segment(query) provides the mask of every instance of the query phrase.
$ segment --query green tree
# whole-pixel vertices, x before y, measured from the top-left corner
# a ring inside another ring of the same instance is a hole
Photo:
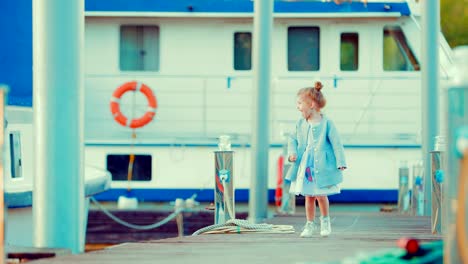
[[[452,48],[457,46],[464,45],[468,45],[468,0],[441,0],[440,5],[441,29],[443,33],[449,44]],[[424,0],[427,1],[433,1],[431,0]]]

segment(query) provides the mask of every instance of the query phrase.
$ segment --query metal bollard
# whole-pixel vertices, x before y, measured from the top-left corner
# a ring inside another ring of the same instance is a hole
[[[287,214],[291,214],[291,215],[295,213],[296,198],[294,194],[289,192],[291,191],[290,190],[291,182],[285,179],[285,174],[286,176],[288,171],[292,166],[292,165],[286,162],[285,162],[283,166],[283,173],[282,192],[281,211]]]
[[[431,221],[431,230],[433,234],[442,234],[441,224],[442,218],[443,189],[442,185],[444,174],[444,152],[440,151],[436,149],[436,150],[430,152],[431,159],[431,193],[432,201],[431,206],[432,210]]]
[[[402,162],[399,169],[399,180],[398,201],[398,212],[403,213],[409,213],[410,203],[409,182],[409,169],[406,161],[402,161]]]
[[[183,237],[184,235],[184,226],[183,211],[176,216],[176,222],[178,230],[178,237]],[[175,210],[183,209],[185,207],[184,202],[184,200],[180,198],[177,198],[175,201]]]
[[[417,215],[420,216],[424,215],[424,180],[424,171],[422,163],[422,161],[420,161],[413,165],[413,181],[412,195],[411,193],[412,199],[411,203],[413,214],[413,215]]]
[[[214,224],[221,224],[225,223],[228,219],[235,219],[235,210],[233,180],[233,152],[230,148],[230,144],[221,141],[226,141],[226,138],[221,138],[220,145],[220,150],[215,152],[215,215]]]
[[[447,171],[447,175],[444,180],[443,222],[444,244],[444,263],[468,263],[468,255],[466,249],[466,243],[468,243],[468,213],[466,213],[466,206],[461,206],[468,200],[468,193],[459,190],[463,187],[460,182],[467,174],[463,163],[466,159],[464,152],[468,138],[468,109],[467,105],[468,99],[468,59],[468,46],[463,46],[454,49],[452,74],[448,84],[446,105],[447,109],[447,161],[446,165]],[[465,210],[465,214],[461,213]]]
[[[285,179],[289,169],[292,167],[292,163],[286,160],[288,159],[287,152],[287,139],[285,143],[286,144],[283,144],[282,154],[284,158],[284,161],[282,167],[282,184],[281,189],[282,187],[282,192],[280,212],[284,214],[288,214],[291,215],[295,214],[295,210],[296,200],[295,194],[291,193],[290,194],[290,190],[291,182]],[[288,138],[286,133],[285,136]]]

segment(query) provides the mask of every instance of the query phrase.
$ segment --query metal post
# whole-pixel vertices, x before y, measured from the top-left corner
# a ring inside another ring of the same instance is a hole
[[[235,203],[233,179],[233,151],[215,151],[215,215],[214,224],[221,224],[225,223],[228,219],[235,219]]]
[[[295,212],[295,207],[296,203],[295,194],[291,193],[290,192],[291,183],[290,181],[285,179],[286,174],[287,176],[288,170],[292,167],[291,163],[287,162],[283,162],[282,184],[282,195],[280,212],[286,214],[294,214]],[[282,155],[287,159],[287,141],[283,146],[283,151]]]
[[[457,145],[457,129],[464,125],[468,124],[468,112],[464,104],[468,101],[468,89],[455,88],[448,91],[449,95],[449,114],[448,125],[449,129],[448,138],[448,164],[447,168],[448,174],[445,192],[444,210],[446,211],[446,222],[445,220],[447,230],[443,230],[446,234],[445,241],[446,245],[444,250],[446,262],[443,263],[462,263],[460,259],[456,241],[458,236],[461,235],[456,229],[455,219],[457,214],[459,174],[460,174],[460,156],[456,153]]]
[[[431,192],[432,196],[432,203],[431,230],[433,234],[441,234],[442,232],[441,225],[442,227],[442,205],[444,197],[444,191],[443,193],[442,183],[444,175],[444,167],[445,169],[444,160],[445,162],[444,152],[439,150],[431,151],[431,171],[430,175],[432,183],[432,188]]]
[[[4,170],[3,166],[4,156],[3,158],[4,152],[4,132],[5,117],[4,106],[6,102],[6,95],[7,87],[0,85],[0,191],[0,250],[0,264],[5,264],[5,232],[6,214],[5,216],[6,207],[4,199]]]
[[[439,114],[438,99],[439,75],[439,45],[440,23],[439,1],[431,1],[422,1],[423,8],[422,21],[422,80],[422,131],[422,154],[425,174],[429,174],[430,170],[430,157],[429,152],[434,144],[435,137],[438,133]],[[424,215],[431,215],[431,181],[425,181],[424,186],[424,194],[425,198]]]
[[[273,19],[272,15],[273,11],[273,0],[254,0],[254,31],[253,38],[254,48],[253,53],[254,73],[254,84],[253,121],[252,152],[251,167],[252,165],[251,183],[249,197],[249,220],[254,223],[260,222],[267,218],[268,192],[268,162],[270,133],[269,128],[270,83],[271,45],[271,35]]]
[[[408,213],[410,201],[409,192],[409,169],[408,165],[406,161],[402,161],[402,164],[400,165],[399,172],[399,179],[398,200],[398,212],[401,213]]]
[[[34,86],[33,101],[35,141],[34,146],[34,170],[35,174],[33,196],[34,243],[35,247],[68,248],[74,253],[84,252],[84,228],[83,224],[85,203],[84,205],[83,132],[83,72],[84,28],[84,0],[33,0],[33,82]]]
[[[468,72],[468,45],[455,49],[453,58],[454,64],[447,94],[447,146],[447,175],[444,179],[444,192],[443,217],[444,227],[443,231],[444,235],[444,263],[468,263],[460,257],[463,253],[467,258],[466,251],[466,247],[461,241],[467,242],[468,232],[463,233],[459,225],[457,228],[457,220],[468,219],[468,212],[464,215],[460,214],[461,210],[462,199],[459,199],[463,194],[465,203],[468,199],[468,194],[459,192],[461,186],[466,191],[466,187],[461,185],[461,177],[467,177],[465,170],[465,175],[461,175],[461,161],[467,159],[464,155],[468,145],[468,77],[466,73]],[[468,231],[468,220],[463,223]],[[466,205],[464,209],[466,211]]]
[[[183,237],[184,235],[184,222],[183,211],[176,215],[176,222],[178,230],[178,237]],[[175,211],[182,209],[185,207],[185,202],[183,199],[179,198],[178,197],[175,201]]]
[[[424,199],[425,195],[424,194],[424,187],[426,179],[423,172],[423,166],[422,162],[417,162],[417,163],[413,165],[413,184],[411,196],[412,196],[412,203],[411,201],[413,215],[421,216],[424,215],[424,210],[425,204]]]

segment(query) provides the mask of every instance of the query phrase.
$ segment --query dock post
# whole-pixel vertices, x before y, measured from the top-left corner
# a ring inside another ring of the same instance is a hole
[[[466,74],[468,71],[468,46],[462,46],[454,49],[452,74],[447,91],[446,104],[447,108],[447,175],[444,180],[443,228],[444,238],[444,263],[468,263],[467,241],[468,233],[468,216],[466,203],[468,200],[467,188],[468,167],[467,163],[468,159],[468,109],[467,105],[468,99],[468,77]]]
[[[235,219],[235,202],[233,182],[233,150],[222,150],[218,151],[215,151],[215,215],[214,224],[224,224],[228,220]]]
[[[423,13],[421,17],[422,30],[421,47],[422,45],[421,62],[421,85],[422,127],[422,154],[424,167],[424,171],[430,172],[430,157],[429,152],[434,144],[434,140],[439,131],[439,98],[438,94],[440,69],[439,48],[440,43],[439,39],[440,29],[440,5],[439,1],[421,1],[423,9]],[[431,184],[429,180],[424,183],[424,190],[425,204],[424,215],[428,216],[431,215]]]
[[[84,18],[84,0],[34,0],[32,4],[33,8],[33,114],[34,143],[33,148],[34,155],[33,220],[34,227],[33,242],[35,247],[50,248],[68,248],[75,254],[84,252],[85,244],[84,237],[85,231],[84,220],[85,216],[84,173],[84,127],[83,123],[84,107]]]
[[[287,141],[283,146],[283,151],[282,155],[284,156],[286,161],[283,162],[282,185],[282,195],[280,212],[287,214],[294,214],[295,212],[296,199],[295,194],[291,193],[290,192],[291,182],[285,179],[285,177],[287,174],[288,170],[292,167],[291,163],[287,162],[288,157],[287,156]]]
[[[409,168],[407,162],[408,161],[402,161],[400,165],[399,172],[399,179],[398,200],[398,212],[401,213],[408,213],[409,209],[410,200],[409,189]]]
[[[422,160],[413,165],[413,185],[411,195],[412,200],[411,204],[413,215],[422,216],[424,215],[425,203],[424,205],[425,191],[425,183],[426,179],[423,167]]]
[[[251,147],[251,166],[252,170],[249,197],[249,221],[255,223],[260,223],[268,217],[268,172],[270,140],[270,124],[269,112],[271,111],[270,106],[271,63],[271,41],[273,22],[273,0],[256,0],[254,3],[254,16],[253,53],[253,68],[254,78],[253,87],[254,89],[252,119],[253,119]]]
[[[183,211],[179,212],[176,217],[176,221],[178,232],[178,237],[183,237],[184,235],[184,220]],[[185,207],[185,202],[183,199],[179,198],[178,197],[175,201],[175,205],[174,207],[175,211],[182,209]]]
[[[432,202],[431,229],[433,234],[442,234],[442,228],[441,230],[442,222],[442,206],[444,198],[443,185],[443,180],[445,168],[444,164],[445,162],[444,152],[437,149],[433,150],[435,151],[431,151],[431,173],[430,173],[432,185],[431,184]]]

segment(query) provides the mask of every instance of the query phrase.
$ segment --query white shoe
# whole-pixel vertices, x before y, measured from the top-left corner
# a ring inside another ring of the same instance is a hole
[[[301,232],[300,237],[304,237],[302,238],[308,237],[312,237],[314,233],[318,231],[318,227],[316,223],[314,222],[307,222],[304,227],[302,233]]]
[[[321,228],[320,235],[323,237],[329,236],[331,233],[331,223],[329,215],[328,217],[321,217]]]

